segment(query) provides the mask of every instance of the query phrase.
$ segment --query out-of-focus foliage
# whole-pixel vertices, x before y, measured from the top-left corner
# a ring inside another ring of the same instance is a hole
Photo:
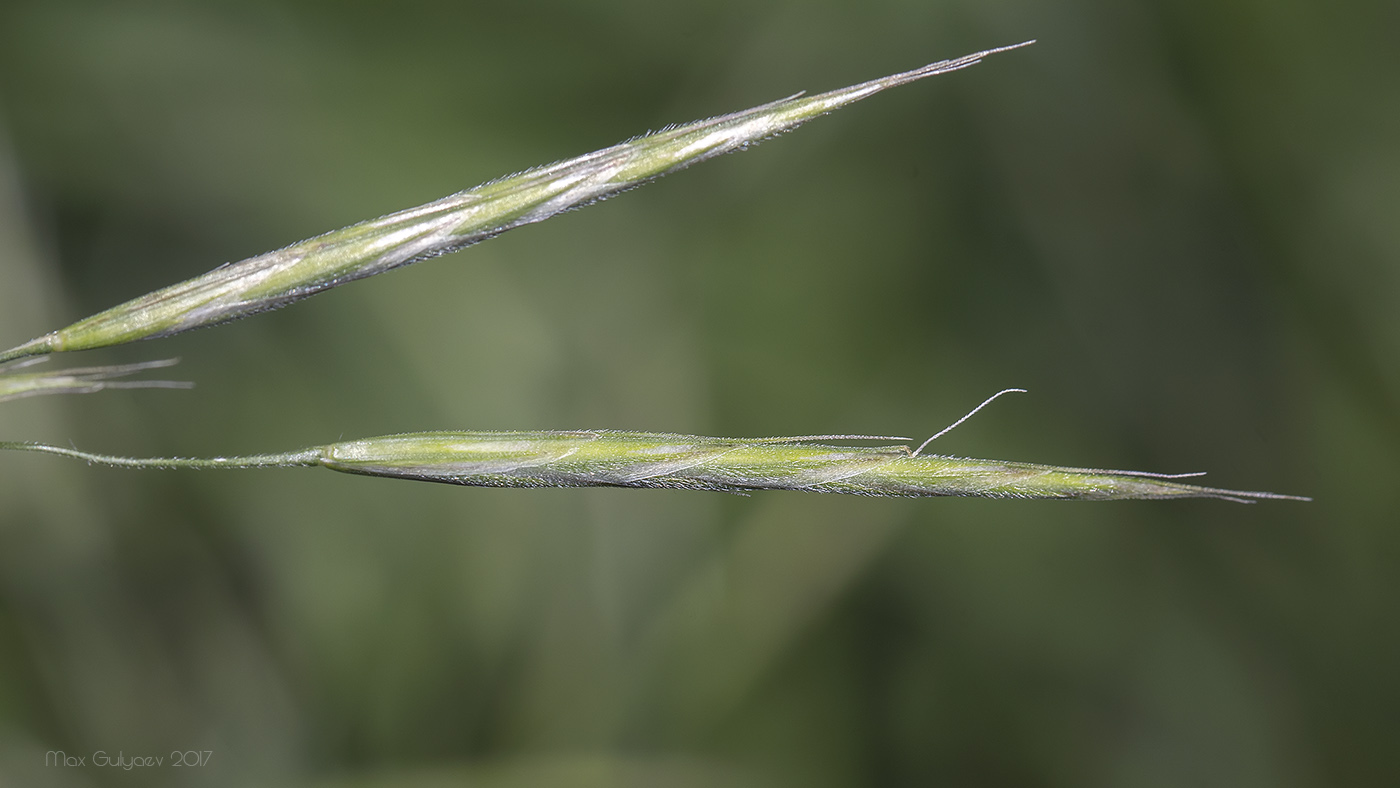
[[[0,344],[5,347],[216,265],[662,126],[1034,37],[1037,46],[877,98],[764,146],[457,254],[224,328],[91,354],[92,366],[178,355],[197,389],[16,400],[0,406],[0,438],[65,443],[136,456],[256,453],[405,430],[610,428],[729,435],[932,432],[1006,385],[1030,388],[941,439],[936,451],[1080,466],[1212,471],[1209,484],[1315,495],[1315,504],[1240,506],[1208,501],[1100,505],[843,499],[782,493],[730,498],[676,491],[463,489],[294,472],[128,473],[35,456],[0,456],[0,780],[27,785],[1164,785],[1281,786],[1394,784],[1400,653],[1400,310],[1400,13],[1394,4],[1016,2],[712,3],[109,3],[7,1],[0,10]],[[127,770],[90,765],[95,751],[167,757],[167,766]],[[169,767],[170,750],[213,750],[207,767]],[[86,767],[45,767],[50,749],[88,758]]]

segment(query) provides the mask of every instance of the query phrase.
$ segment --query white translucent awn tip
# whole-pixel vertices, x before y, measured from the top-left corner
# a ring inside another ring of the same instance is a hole
[[[980,59],[987,56],[1024,48],[1036,43],[1036,39],[1032,39],[1015,44],[1002,46],[978,52],[957,60],[972,59]]]
[[[993,54],[1023,48],[1036,43],[1037,39],[1031,39],[1016,44],[1008,45],[992,49],[986,51],[986,54]]]
[[[1014,388],[1008,388],[994,394],[952,424],[930,437],[913,452],[911,456],[917,456],[932,442],[960,425],[998,398],[1009,393],[1026,393],[1026,389]]]

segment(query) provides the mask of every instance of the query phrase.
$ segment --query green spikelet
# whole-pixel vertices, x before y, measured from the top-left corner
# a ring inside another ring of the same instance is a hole
[[[280,454],[204,459],[170,458],[138,459],[101,455],[41,444],[0,441],[0,448],[44,452],[83,459],[92,463],[135,468],[222,468],[321,466],[347,473],[486,487],[618,487],[691,489],[741,493],[757,490],[790,490],[886,497],[970,496],[991,498],[1113,500],[1183,498],[1215,498],[1245,503],[1257,499],[1309,500],[1301,497],[1196,486],[1167,475],[925,455],[904,445],[848,448],[814,441],[878,438],[842,435],[752,439],[715,438],[657,433],[588,430],[563,432],[434,432],[403,434],[336,443]]]
[[[543,221],[559,213],[603,199],[710,158],[744,148],[880,91],[975,64],[986,56],[1033,43],[989,50],[814,96],[797,95],[754,108],[653,133],[599,151],[497,180],[424,205],[334,231],[272,252],[217,268],[203,275],[134,299],[0,354],[0,363],[32,355],[97,348],[171,335],[275,309],[336,286],[469,246],[521,225]]]

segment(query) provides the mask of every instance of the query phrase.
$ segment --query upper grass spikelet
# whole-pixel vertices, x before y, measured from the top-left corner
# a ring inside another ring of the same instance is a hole
[[[1028,43],[988,50],[817,95],[796,95],[757,107],[648,134],[583,156],[513,175],[416,207],[321,235],[269,253],[219,267],[203,275],[132,300],[1,353],[0,363],[33,355],[98,348],[171,335],[272,310],[336,286],[478,243],[515,227],[544,220],[559,213],[603,199],[694,164],[745,147],[888,88],[971,66],[990,54],[1023,46]]]

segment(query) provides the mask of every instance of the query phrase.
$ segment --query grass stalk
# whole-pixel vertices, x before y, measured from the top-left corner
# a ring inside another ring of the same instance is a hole
[[[41,452],[126,468],[252,468],[320,466],[347,473],[491,487],[573,487],[596,486],[699,489],[737,493],[776,489],[891,497],[970,496],[999,498],[1113,500],[1205,497],[1245,502],[1262,499],[1308,500],[1293,496],[1205,487],[1181,481],[1181,476],[927,455],[921,452],[946,429],[918,446],[847,447],[820,441],[857,439],[908,440],[894,437],[841,435],[740,439],[586,429],[582,431],[424,432],[333,443],[279,454],[205,458],[128,458],[38,443],[0,441],[0,449]],[[90,349],[170,335],[274,309],[338,285],[462,248],[499,234],[611,196],[702,161],[746,147],[886,89],[973,65],[988,55],[1025,46],[1028,42],[978,53],[813,96],[801,94],[750,109],[648,134],[603,150],[508,177],[420,206],[339,230],[263,255],[220,267],[204,275],[146,295],[1,353],[0,364],[59,351]],[[164,362],[19,374],[28,361],[0,370],[0,400],[45,393],[90,392],[105,388],[182,386],[169,381],[113,381],[118,377],[175,363]],[[996,398],[997,394],[947,429],[954,428]]]

